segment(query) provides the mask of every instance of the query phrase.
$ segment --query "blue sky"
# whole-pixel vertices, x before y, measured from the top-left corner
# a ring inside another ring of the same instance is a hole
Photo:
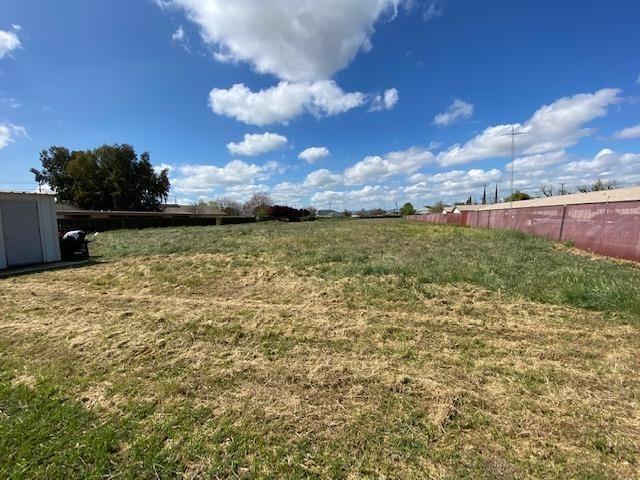
[[[615,179],[621,185],[640,184],[640,3],[636,1],[596,2],[573,1],[351,0],[111,0],[4,0],[0,13],[0,189],[34,189],[29,167],[38,166],[39,151],[54,144],[82,150],[106,143],[131,143],[139,152],[149,151],[155,165],[171,168],[172,196],[184,202],[230,195],[241,200],[258,191],[267,191],[280,203],[338,208],[387,207],[409,200],[419,207],[437,200],[479,199],[485,184],[509,194],[510,140],[504,135],[513,126],[519,131],[516,187],[536,194],[541,184],[572,187],[598,179]]]

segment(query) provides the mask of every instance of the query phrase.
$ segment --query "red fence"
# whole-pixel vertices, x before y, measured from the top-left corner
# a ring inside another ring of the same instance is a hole
[[[569,241],[579,248],[604,255],[626,259],[640,261],[640,201],[543,207],[534,207],[486,210],[474,212],[464,212],[457,214],[437,214],[417,215],[405,217],[410,220],[470,227],[519,230],[526,233],[559,241]]]

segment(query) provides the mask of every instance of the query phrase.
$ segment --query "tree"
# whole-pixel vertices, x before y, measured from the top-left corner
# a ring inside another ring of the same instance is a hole
[[[527,200],[531,199],[531,196],[524,192],[517,190],[511,195],[506,198],[505,197],[505,202],[511,202],[516,201]]]
[[[138,157],[131,145],[104,145],[94,150],[78,151],[69,151],[66,147],[54,146],[41,152],[40,159],[42,170],[31,168],[30,170],[39,186],[46,183],[55,191],[59,199],[81,208],[103,210],[130,210],[153,211],[158,210],[162,202],[166,202],[170,185],[167,168],[156,173],[151,163],[149,153],[145,152]]]
[[[232,216],[238,216],[242,214],[242,204],[234,199],[229,197],[223,197],[209,202],[210,205],[218,209],[223,212],[227,215]]]
[[[400,214],[404,216],[409,215],[415,215],[416,211],[412,204],[408,202],[402,206],[400,210]]]
[[[434,214],[438,213],[442,213],[443,211],[447,206],[444,202],[440,201],[437,201],[434,205],[430,206],[427,207],[428,212]]]
[[[582,186],[578,188],[578,191],[584,193],[595,191],[599,191],[610,190],[617,188],[617,182],[614,180],[612,180],[605,182],[598,178],[591,186]]]
[[[540,193],[545,197],[552,197],[553,195],[553,186],[551,185],[544,185],[544,184],[540,186]]]
[[[255,193],[249,200],[245,202],[242,209],[247,214],[254,216],[258,216],[265,211],[265,207],[270,207],[274,205],[272,198],[266,193]]]
[[[486,186],[485,184],[482,199],[482,205],[488,204],[487,203],[487,197]]]

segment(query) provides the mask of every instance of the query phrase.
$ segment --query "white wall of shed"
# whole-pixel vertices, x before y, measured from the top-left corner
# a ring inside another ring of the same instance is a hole
[[[0,192],[0,204],[4,201],[33,201],[37,202],[39,228],[43,260],[45,262],[52,262],[59,261],[61,257],[58,235],[57,219],[54,198],[48,195],[9,193]],[[2,219],[2,210],[0,207],[0,269],[4,269],[8,267]]]

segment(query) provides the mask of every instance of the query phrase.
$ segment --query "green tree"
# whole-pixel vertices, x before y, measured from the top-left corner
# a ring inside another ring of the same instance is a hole
[[[525,200],[531,199],[532,197],[528,194],[524,192],[518,190],[504,199],[505,202],[509,202]]]
[[[437,201],[436,203],[432,205],[427,207],[428,212],[432,214],[437,214],[442,213],[444,208],[448,206],[445,203],[441,201]]]
[[[66,147],[54,146],[41,152],[40,159],[42,170],[30,169],[39,185],[46,183],[56,192],[59,199],[70,203],[80,208],[106,210],[130,210],[153,211],[158,210],[162,202],[166,200],[170,186],[167,168],[157,174],[152,166],[149,153],[145,152],[138,157],[131,145],[104,145],[94,150],[78,151],[69,151]]]
[[[412,204],[408,202],[402,206],[400,210],[400,214],[404,216],[409,215],[413,215],[417,212],[416,211]]]

